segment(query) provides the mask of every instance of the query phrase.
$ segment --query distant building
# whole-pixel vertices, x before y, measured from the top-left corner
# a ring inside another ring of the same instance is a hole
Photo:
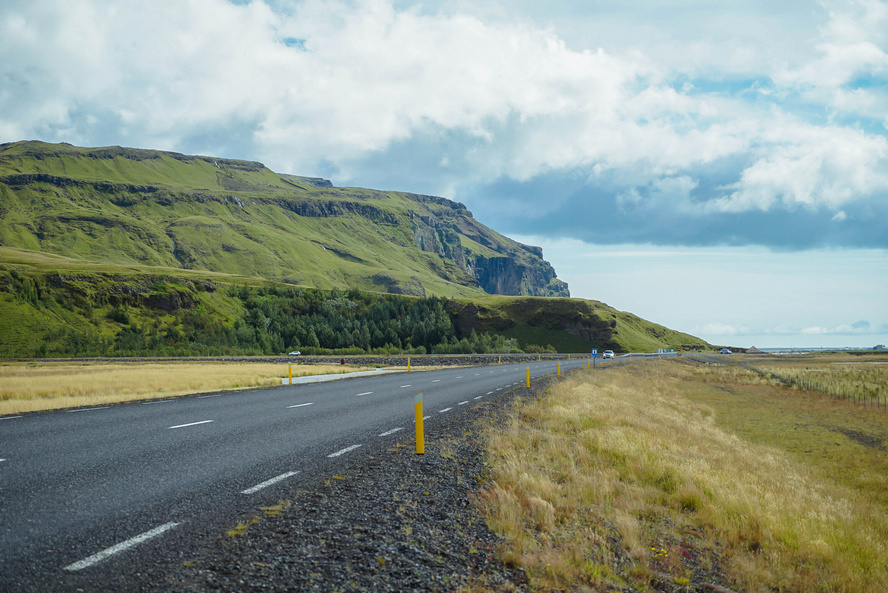
[[[763,354],[764,352],[754,346],[746,350],[747,355],[748,354]]]

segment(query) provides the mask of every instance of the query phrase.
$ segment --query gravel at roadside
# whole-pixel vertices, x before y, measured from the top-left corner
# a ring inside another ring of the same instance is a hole
[[[157,591],[189,593],[216,591],[528,591],[524,573],[499,562],[497,552],[503,542],[489,530],[473,502],[487,478],[481,437],[482,423],[494,421],[519,391],[507,392],[445,422],[427,426],[425,455],[417,455],[412,434],[404,437],[394,445],[305,490],[294,491],[282,505],[257,510],[255,522],[239,534],[221,534],[216,543],[152,588]]]

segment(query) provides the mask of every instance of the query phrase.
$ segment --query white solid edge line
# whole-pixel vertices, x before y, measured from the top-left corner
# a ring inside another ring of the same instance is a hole
[[[64,567],[64,570],[71,571],[77,571],[94,565],[106,559],[115,554],[119,553],[135,546],[147,540],[160,535],[165,532],[181,524],[174,522],[170,522],[122,542],[106,549],[80,561]]]
[[[288,408],[292,408],[303,407],[307,406],[314,405],[313,402],[311,403],[305,403],[288,406]]]
[[[0,417],[0,420],[4,420],[20,418],[23,416],[19,415],[18,416],[14,416]]]
[[[356,444],[358,445],[353,445],[341,450],[334,453],[328,455],[327,457],[331,458],[333,457],[337,457],[344,454],[354,450],[362,446],[361,444]]]
[[[380,437],[382,437],[389,436],[399,431],[403,430],[403,428],[402,427],[398,427],[378,435]]]
[[[241,494],[249,495],[254,493],[276,483],[299,473],[298,471],[290,471],[265,481],[245,490],[241,491]]]
[[[204,424],[213,422],[213,420],[206,420],[202,421],[190,423],[168,427],[168,429],[175,429],[192,426]]]
[[[203,398],[210,398],[219,397],[223,394],[211,394],[213,395],[208,395],[198,396],[196,397],[200,399]]]
[[[172,402],[173,400],[167,399],[169,400],[158,400],[146,402],[142,402],[142,405],[151,405],[155,404]]]
[[[86,408],[80,409],[68,410],[65,412],[69,413],[72,413],[90,411],[105,409],[109,408],[111,406],[101,406],[99,407]]]

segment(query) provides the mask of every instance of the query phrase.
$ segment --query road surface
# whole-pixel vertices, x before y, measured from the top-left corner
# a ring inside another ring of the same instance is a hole
[[[276,503],[285,489],[334,475],[337,469],[414,432],[414,397],[422,392],[426,427],[431,427],[505,389],[524,386],[527,368],[533,378],[588,364],[586,359],[409,372],[224,394],[205,395],[0,418],[0,591],[95,589],[108,575],[139,574],[164,566],[180,565],[191,548],[214,537],[264,506]]]

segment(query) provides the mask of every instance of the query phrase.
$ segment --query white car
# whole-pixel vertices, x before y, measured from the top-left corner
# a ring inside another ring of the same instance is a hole
[[[611,350],[605,350],[603,354],[603,359],[613,359],[615,355],[613,351]]]
[[[289,353],[289,356],[300,356],[301,354],[301,352],[299,351],[293,351]]]

